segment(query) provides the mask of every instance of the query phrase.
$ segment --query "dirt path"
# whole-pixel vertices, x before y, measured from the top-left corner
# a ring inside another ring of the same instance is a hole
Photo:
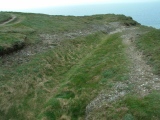
[[[7,21],[6,21],[1,24],[0,25],[1,26],[5,25],[13,21],[17,18],[15,15],[10,15],[13,17]]]
[[[138,34],[138,31],[136,34],[135,30],[131,30],[129,34],[128,35],[126,31],[126,34],[122,36],[123,40],[123,43],[127,46],[126,53],[128,56],[128,57],[132,64],[130,67],[131,72],[130,73],[130,84],[133,84],[134,86],[134,92],[138,93],[139,95],[144,96],[148,94],[153,90],[160,90],[160,81],[159,77],[153,74],[152,69],[146,62],[142,53],[143,52],[138,51],[134,43],[135,38]]]
[[[103,106],[108,106],[110,102],[115,101],[119,99],[127,94],[131,92],[135,93],[138,95],[142,96],[142,97],[148,94],[153,90],[160,90],[160,78],[157,76],[153,74],[152,69],[149,65],[147,65],[145,59],[144,61],[144,57],[140,51],[138,51],[134,43],[134,40],[138,37],[140,33],[139,34],[138,28],[126,28],[122,27],[124,28],[120,28],[110,33],[111,34],[113,34],[117,32],[123,32],[123,35],[121,36],[123,40],[123,43],[126,47],[126,54],[128,57],[129,61],[131,61],[131,65],[129,66],[130,72],[129,74],[130,76],[129,80],[124,82],[117,82],[111,90],[109,91],[104,90],[92,101],[90,103],[86,108],[86,120],[96,120],[101,118],[101,116],[95,111],[98,111]],[[131,90],[130,87],[130,86],[132,86]]]

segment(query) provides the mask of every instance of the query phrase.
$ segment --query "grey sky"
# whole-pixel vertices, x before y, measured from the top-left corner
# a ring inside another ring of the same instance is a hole
[[[147,2],[160,1],[158,0],[77,0],[79,1],[75,0],[0,0],[0,11],[4,11],[5,10],[7,11],[12,10],[10,11],[19,10],[27,9],[40,8],[56,6],[68,6],[73,5],[94,4],[112,3],[122,3],[139,2]]]

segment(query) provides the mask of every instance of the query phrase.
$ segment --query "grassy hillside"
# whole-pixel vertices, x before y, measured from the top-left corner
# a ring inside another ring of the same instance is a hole
[[[116,16],[111,14],[109,15],[102,15],[86,16],[82,17],[66,16],[67,17],[61,16],[52,16],[40,14],[35,14],[27,13],[29,14],[19,13],[3,13],[3,11],[0,15],[7,21],[11,15],[15,15],[17,17],[12,22],[7,24],[0,27],[0,32],[1,36],[5,36],[3,35],[4,33],[6,34],[14,33],[14,38],[15,39],[11,40],[12,36],[8,35],[7,36],[9,41],[5,40],[5,43],[0,46],[1,48],[1,52],[2,52],[6,53],[6,49],[13,49],[15,44],[17,44],[18,47],[17,41],[22,42],[20,41],[24,41],[24,44],[34,43],[38,41],[39,42],[40,40],[39,35],[42,34],[50,34],[68,32],[79,31],[84,30],[88,31],[93,30],[97,31],[97,28],[105,25],[110,22],[116,22],[117,20],[121,22],[121,24],[125,24],[129,26],[130,25],[134,25],[139,24],[131,19],[133,18],[128,17],[128,18],[123,15]],[[0,38],[0,40],[4,42],[4,40],[2,40],[6,38]],[[22,36],[26,36],[27,37],[22,37]],[[6,47],[6,46],[10,46],[11,47]],[[20,35],[21,33],[21,37]]]
[[[131,64],[126,55],[125,50],[127,46],[123,44],[122,33],[108,34],[121,26],[123,27],[130,28],[134,26],[138,27],[140,31],[145,32],[135,42],[139,49],[143,50],[145,55],[149,56],[148,61],[154,67],[157,74],[160,68],[158,62],[160,58],[158,57],[159,43],[159,30],[152,29],[150,28],[140,27],[139,24],[130,18],[123,15],[115,15],[111,14],[107,15],[99,15],[78,17],[70,16],[52,16],[40,14],[20,13],[2,13],[8,15],[14,15],[17,17],[10,23],[0,26],[0,66],[0,119],[5,120],[13,119],[20,120],[71,120],[84,120],[85,116],[86,106],[104,89],[108,92],[112,90],[115,84],[121,82],[125,82],[129,79],[129,75],[130,70],[128,66]],[[155,91],[144,98],[137,95],[130,94],[121,99],[122,100],[112,102],[110,108],[102,107],[99,112],[102,119],[126,119],[124,120],[137,119],[155,120],[160,118],[159,113],[160,109],[159,102],[159,93]],[[24,56],[20,54],[25,54],[25,51],[30,51],[33,53],[33,49],[38,50],[33,54]],[[25,61],[20,59],[28,59]],[[120,109],[125,107],[128,109]],[[153,108],[156,111],[152,111]]]
[[[98,91],[106,85],[118,80],[125,80],[124,76],[127,72],[127,69],[125,67],[126,61],[123,55],[123,45],[119,46],[121,41],[117,35],[108,37],[101,33],[96,33],[98,34],[91,35],[84,38],[79,38],[75,40],[69,41],[71,40],[63,42],[63,47],[59,47],[46,53],[40,55],[28,63],[17,67],[10,73],[7,73],[8,71],[3,75],[1,83],[3,83],[1,90],[8,92],[0,96],[6,99],[1,101],[1,105],[4,105],[1,112],[1,115],[5,115],[4,119],[14,118],[15,119],[26,119],[28,116],[28,119],[41,119],[45,117],[49,119],[53,119],[55,118],[60,119],[63,115],[67,115],[73,118],[77,119],[83,117],[85,111],[85,107],[90,100],[97,95]],[[29,116],[32,109],[33,116]],[[118,49],[115,49],[114,46],[117,46]],[[116,76],[112,75],[116,72]],[[27,110],[23,111],[24,107]],[[92,95],[87,93],[91,93],[92,91]],[[66,106],[62,104],[68,105],[64,108]],[[114,66],[111,65],[114,64]],[[19,114],[19,116],[16,115]]]

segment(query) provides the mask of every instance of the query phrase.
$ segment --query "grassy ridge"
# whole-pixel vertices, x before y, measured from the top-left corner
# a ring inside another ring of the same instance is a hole
[[[16,16],[16,19],[9,24],[0,27],[0,34],[2,33],[6,33],[8,37],[10,33],[16,33],[25,35],[27,39],[26,43],[30,43],[34,44],[38,42],[36,41],[40,41],[40,38],[38,36],[41,34],[52,34],[66,32],[71,32],[84,30],[89,31],[93,29],[97,30],[99,28],[97,27],[102,27],[109,23],[110,22],[115,22],[119,21],[121,24],[129,26],[132,25],[137,25],[138,23],[133,20],[132,19],[132,18],[124,16],[125,15],[116,15],[112,14],[108,15],[101,15],[85,16],[81,16],[77,17],[73,16],[54,16],[41,14],[23,13],[1,13],[0,15],[3,16],[11,16],[12,14]],[[15,43],[9,41],[5,43],[12,44],[13,47]],[[19,40],[20,39],[17,35],[17,40]],[[0,47],[6,47],[4,46],[0,45],[2,46]],[[6,18],[8,17],[3,17]]]

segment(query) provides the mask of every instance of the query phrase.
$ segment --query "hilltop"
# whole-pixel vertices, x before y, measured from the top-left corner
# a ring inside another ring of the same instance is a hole
[[[42,14],[7,12],[1,12],[0,15],[0,89],[0,119],[6,120],[11,119],[22,120],[33,120],[37,119],[46,120],[77,120],[88,120],[99,119],[104,120],[108,119],[121,120],[143,119],[147,120],[156,120],[160,119],[160,96],[159,92],[160,88],[160,56],[159,52],[160,48],[160,30],[140,25],[130,17],[122,15],[107,14],[105,15],[81,16],[54,16]]]

